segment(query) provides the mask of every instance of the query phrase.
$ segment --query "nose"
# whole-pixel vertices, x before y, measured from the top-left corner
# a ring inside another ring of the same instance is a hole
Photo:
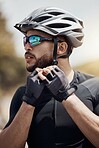
[[[31,50],[32,52],[33,48],[32,50],[33,47],[29,44],[31,43],[27,42],[24,47],[26,51],[30,51]]]

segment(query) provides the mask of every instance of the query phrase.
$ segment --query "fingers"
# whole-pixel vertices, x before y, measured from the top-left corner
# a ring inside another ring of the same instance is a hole
[[[30,77],[34,77],[37,73],[37,71],[35,70],[28,76]]]
[[[49,82],[53,77],[52,72],[51,74],[51,70],[54,68],[51,66],[41,69],[42,68],[36,68],[36,70],[38,73],[38,77],[45,83],[49,83]]]
[[[48,67],[47,67],[43,69],[43,73],[49,81],[52,81],[55,76],[55,73],[53,72],[54,68],[54,66],[50,66]]]
[[[53,70],[58,67],[55,65],[53,66],[49,66],[45,68],[43,68],[43,73],[46,75],[50,74],[48,73],[53,73]]]
[[[38,76],[42,81],[46,79],[46,77],[43,73],[43,71],[39,71],[41,72],[38,72]]]
[[[36,68],[35,70],[31,75],[31,76],[35,76],[37,74],[39,78],[43,81],[44,80],[48,81],[47,82],[52,80],[56,74],[55,70],[56,71],[58,71],[58,67],[55,65],[51,66],[49,66],[45,68],[41,69],[43,68]]]
[[[38,72],[38,76],[43,83],[44,85],[45,83],[45,85],[49,83],[49,81],[46,77],[45,75],[44,77],[43,71],[39,71],[41,72]]]
[[[43,68],[43,73],[46,77],[50,72],[51,70],[48,68]]]
[[[38,68],[38,66],[35,70],[38,72],[42,71],[42,68]]]

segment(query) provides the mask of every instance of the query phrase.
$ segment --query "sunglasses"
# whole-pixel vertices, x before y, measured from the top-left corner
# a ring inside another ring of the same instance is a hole
[[[46,41],[53,41],[53,38],[48,38],[37,35],[30,35],[32,36],[27,36],[23,37],[23,39],[24,47],[27,43],[28,42],[31,46],[35,46],[40,44],[41,42]]]

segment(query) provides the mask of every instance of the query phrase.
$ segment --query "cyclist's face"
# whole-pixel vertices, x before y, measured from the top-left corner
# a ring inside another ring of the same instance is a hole
[[[39,44],[35,46],[33,46],[28,42],[26,43],[24,47],[25,47],[26,53],[25,52],[26,67],[29,72],[31,72],[37,67],[42,68],[48,66],[50,66],[52,64],[53,58],[53,53],[54,45],[53,41],[44,41]],[[48,38],[52,38],[51,36],[43,32],[35,30],[29,30],[26,35],[26,36],[37,35]]]

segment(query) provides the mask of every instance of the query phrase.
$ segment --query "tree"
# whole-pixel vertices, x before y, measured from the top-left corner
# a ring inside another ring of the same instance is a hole
[[[17,84],[19,83],[23,83],[25,79],[26,73],[24,62],[24,60],[23,59],[18,57],[15,51],[15,48],[13,42],[14,44],[13,37],[12,33],[8,31],[6,25],[7,25],[7,21],[5,17],[3,15],[1,11],[0,13],[0,89],[2,90],[6,90],[10,87],[11,88]]]

